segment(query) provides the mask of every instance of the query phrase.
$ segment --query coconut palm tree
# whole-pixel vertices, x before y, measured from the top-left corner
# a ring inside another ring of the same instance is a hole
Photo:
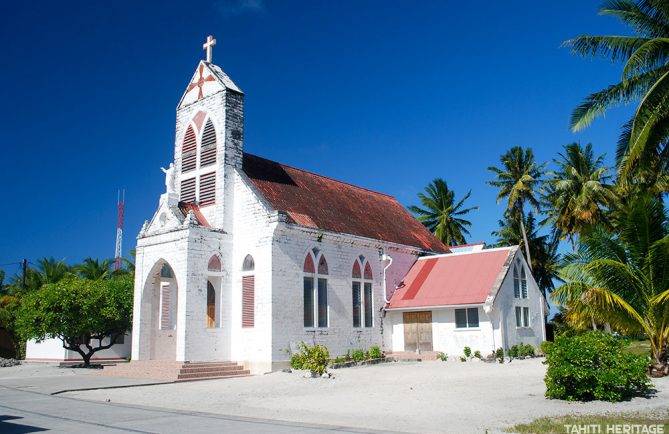
[[[559,153],[560,158],[553,160],[559,169],[546,180],[546,192],[544,198],[546,212],[548,216],[547,221],[551,223],[558,232],[561,239],[567,237],[574,247],[574,237],[585,232],[595,224],[601,223],[606,224],[608,219],[607,212],[610,207],[614,205],[616,198],[613,186],[607,183],[609,179],[607,174],[608,170],[603,164],[604,155],[594,158],[592,144],[587,144],[584,149],[578,142],[564,146],[564,153]]]
[[[563,45],[571,48],[572,53],[585,57],[604,57],[624,64],[621,81],[589,96],[573,112],[570,123],[572,130],[577,131],[587,127],[593,119],[604,114],[610,107],[640,101],[633,117],[624,127],[618,146],[617,155],[623,180],[634,173],[634,178],[639,173],[642,182],[648,184],[659,174],[657,168],[665,170],[669,159],[669,102],[667,98],[669,94],[669,2],[665,0],[606,0],[600,10],[600,14],[616,17],[633,30],[634,36],[594,36],[582,35],[566,41]]]
[[[523,226],[527,232],[526,236],[531,254],[532,262],[531,266],[533,275],[539,287],[545,295],[554,290],[554,280],[558,278],[558,267],[560,259],[558,252],[559,239],[555,236],[551,235],[539,235],[536,220],[533,215],[529,214],[525,218]],[[520,222],[508,214],[506,214],[503,220],[498,221],[499,229],[491,234],[497,237],[494,247],[502,247],[512,245],[519,245],[519,248],[525,249],[523,232]]]
[[[100,280],[109,276],[111,272],[112,260],[106,259],[101,262],[97,259],[94,259],[89,257],[89,258],[84,259],[83,263],[73,267],[75,272],[83,279],[96,280]]]
[[[532,263],[526,230],[524,226],[525,214],[524,210],[525,204],[530,204],[537,212],[540,205],[537,195],[541,192],[542,179],[546,163],[540,165],[536,162],[531,148],[524,149],[516,145],[500,156],[501,168],[493,167],[487,169],[495,174],[495,180],[486,183],[499,188],[497,199],[498,204],[502,199],[507,199],[507,206],[506,213],[519,222],[521,229],[526,256],[528,263]]]
[[[616,234],[611,233],[601,226],[594,227],[591,231],[581,237],[576,251],[565,256],[564,264],[560,270],[560,276],[566,283],[552,293],[553,300],[560,305],[568,307],[567,321],[574,323],[583,322],[591,318],[606,323],[628,334],[646,334],[650,340],[655,372],[668,372],[667,359],[669,348],[669,220],[661,201],[649,194],[644,194],[631,200],[616,211]]]
[[[418,206],[410,206],[409,210],[415,214],[420,222],[446,245],[453,245],[466,243],[465,235],[470,235],[467,227],[471,226],[471,222],[462,217],[479,207],[464,208],[464,202],[471,196],[471,191],[456,203],[454,191],[450,190],[443,179],[437,178],[430,183],[425,189],[426,194],[418,193],[422,208]]]

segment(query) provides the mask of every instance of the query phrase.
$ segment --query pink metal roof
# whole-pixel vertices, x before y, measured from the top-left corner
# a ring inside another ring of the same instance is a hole
[[[390,300],[389,309],[474,304],[483,304],[491,292],[501,273],[505,271],[508,257],[516,250],[512,248],[504,248],[457,254],[457,253],[442,255],[432,258],[419,259],[408,272],[403,281]]]

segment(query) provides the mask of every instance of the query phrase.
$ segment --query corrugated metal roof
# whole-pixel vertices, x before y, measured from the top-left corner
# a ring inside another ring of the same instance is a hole
[[[483,304],[491,293],[497,290],[502,281],[500,274],[505,274],[508,267],[507,259],[516,252],[516,247],[511,247],[462,253],[455,253],[419,259],[408,272],[399,288],[395,292],[391,298],[388,308],[393,309],[476,304]]]
[[[275,210],[286,212],[291,223],[304,226],[391,242],[435,252],[447,252],[448,248],[436,238],[401,205],[393,197],[278,163],[245,153],[243,159],[243,170],[260,192]]]

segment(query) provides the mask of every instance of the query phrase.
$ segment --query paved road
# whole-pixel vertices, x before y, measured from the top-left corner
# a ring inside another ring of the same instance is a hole
[[[51,430],[55,432],[78,433],[115,433],[124,432],[147,433],[248,433],[350,433],[371,432],[354,428],[320,425],[312,425],[248,418],[215,415],[204,413],[174,411],[117,404],[85,401],[59,396],[55,396],[7,387],[0,385],[0,433],[31,433]]]

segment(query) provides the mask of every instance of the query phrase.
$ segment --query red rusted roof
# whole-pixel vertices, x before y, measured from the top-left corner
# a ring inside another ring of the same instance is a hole
[[[275,210],[286,212],[289,222],[304,226],[391,242],[435,252],[448,252],[447,247],[437,239],[400,204],[393,197],[278,163],[248,154],[244,154],[243,163],[243,170],[259,191]]]
[[[394,309],[471,304],[483,304],[489,295],[499,288],[494,287],[500,283],[517,248],[511,247],[462,253],[454,253],[432,257],[424,257],[417,260],[391,298],[388,308]]]

